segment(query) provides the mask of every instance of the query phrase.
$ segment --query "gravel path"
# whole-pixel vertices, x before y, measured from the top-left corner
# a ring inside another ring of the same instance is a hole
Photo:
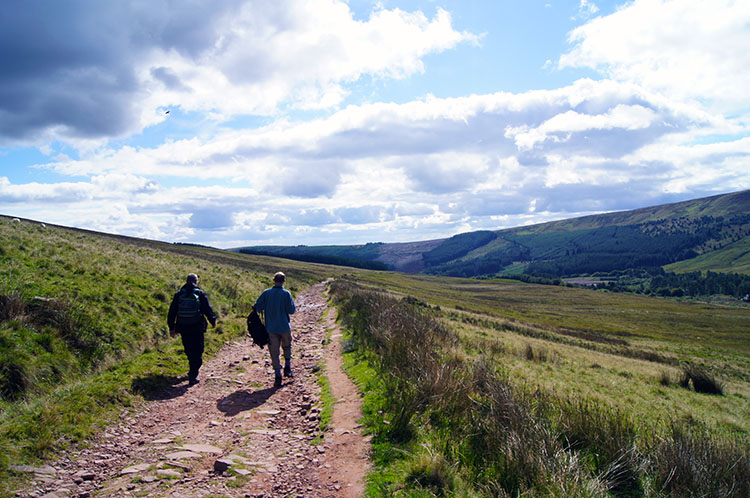
[[[275,390],[267,349],[260,349],[249,340],[230,342],[200,370],[201,383],[188,388],[186,381],[162,391],[135,414],[127,417],[101,434],[85,448],[76,450],[50,466],[29,470],[31,486],[22,496],[51,498],[107,496],[220,497],[357,497],[362,495],[367,465],[368,439],[362,437],[357,420],[360,416],[360,397],[355,387],[341,370],[340,348],[334,310],[328,310],[324,284],[317,284],[296,297],[297,313],[292,316],[295,377]],[[324,365],[336,400],[332,425],[324,435],[319,432],[320,391],[315,370]]]

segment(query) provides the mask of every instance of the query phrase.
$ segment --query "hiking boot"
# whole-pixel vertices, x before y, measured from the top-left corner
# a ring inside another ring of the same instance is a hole
[[[290,366],[285,366],[284,371],[284,376],[289,378],[293,378],[294,376]]]
[[[188,381],[188,385],[190,386],[194,386],[196,384],[200,382],[198,378],[190,378]]]
[[[280,388],[282,385],[282,379],[281,375],[276,375],[275,378],[274,387],[276,388]]]

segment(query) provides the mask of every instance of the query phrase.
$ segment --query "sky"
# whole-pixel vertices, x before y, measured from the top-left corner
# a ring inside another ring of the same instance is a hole
[[[0,28],[0,214],[75,227],[172,242],[189,242],[227,248],[251,245],[350,244],[431,240],[473,230],[506,228],[605,212],[619,211],[750,189],[750,3],[746,0],[566,0],[142,0],[29,0],[4,5]]]

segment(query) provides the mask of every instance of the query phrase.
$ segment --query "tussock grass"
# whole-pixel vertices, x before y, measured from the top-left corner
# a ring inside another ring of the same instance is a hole
[[[696,392],[701,393],[719,395],[724,395],[724,386],[722,382],[717,379],[703,368],[699,366],[688,364],[683,367],[683,379],[680,384],[684,387],[688,388],[688,383],[692,383],[693,388]]]
[[[412,487],[429,491],[432,495],[440,497],[445,496],[453,496],[456,487],[455,478],[455,470],[448,462],[442,453],[433,449],[428,445],[423,445],[418,455],[407,464],[405,482]]]
[[[654,492],[665,496],[676,497],[743,497],[750,496],[750,452],[746,446],[699,431],[690,432],[678,424],[674,424],[666,437],[658,438],[652,443],[651,453],[647,461],[648,471],[653,477]]]
[[[368,496],[398,495],[407,496],[440,496],[447,493],[462,496],[679,496],[693,480],[704,479],[703,489],[725,489],[723,496],[745,496],[743,486],[727,487],[726,482],[748,481],[741,458],[747,453],[746,444],[727,445],[719,436],[698,437],[693,426],[678,432],[654,433],[651,426],[643,426],[628,413],[597,399],[542,390],[516,381],[492,355],[464,355],[457,335],[433,317],[429,307],[362,290],[350,281],[340,280],[331,285],[344,326],[350,331],[351,354],[374,369],[376,380],[369,380],[368,392],[380,393],[369,398],[373,405],[365,409],[368,426],[375,432],[374,457],[378,466]],[[721,475],[704,471],[718,461],[729,464]],[[418,449],[426,445],[433,450],[426,453]],[[621,382],[632,382],[631,375]],[[710,493],[699,496],[720,496]]]

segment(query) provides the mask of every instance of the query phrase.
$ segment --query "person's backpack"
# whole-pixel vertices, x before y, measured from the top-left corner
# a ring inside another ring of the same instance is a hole
[[[262,348],[270,342],[268,333],[260,317],[254,309],[247,318],[247,324],[248,330],[253,340],[253,343]]]
[[[199,294],[197,288],[192,288],[186,287],[181,289],[178,300],[177,322],[184,324],[192,324],[200,322],[202,317],[201,312],[201,307]]]

